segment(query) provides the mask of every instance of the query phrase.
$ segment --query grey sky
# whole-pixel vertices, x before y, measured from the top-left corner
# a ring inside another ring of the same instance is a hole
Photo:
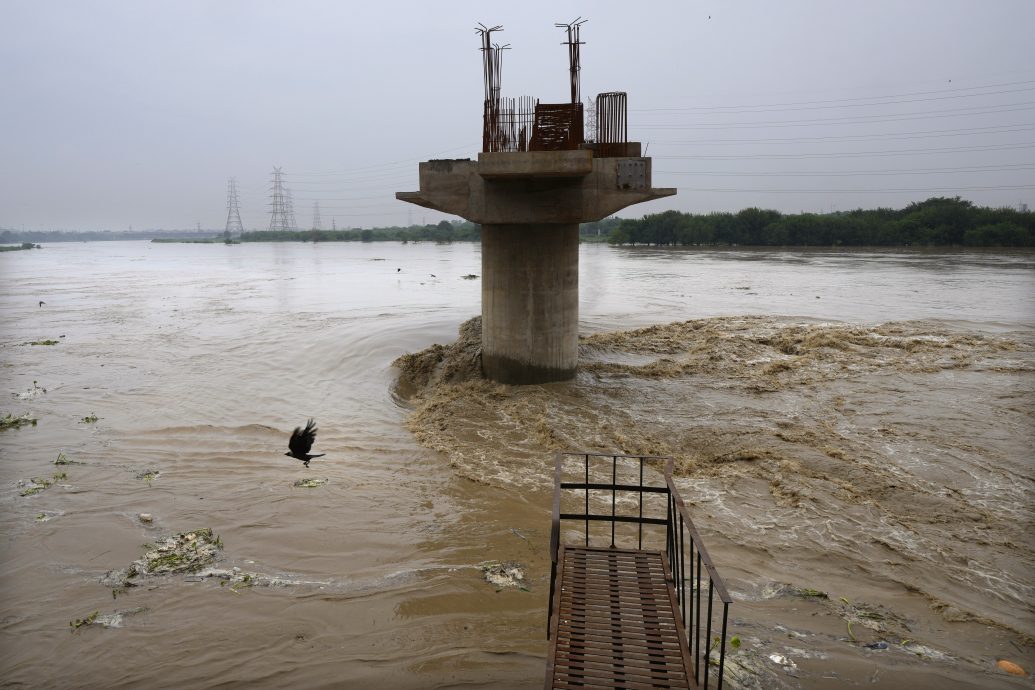
[[[242,0],[77,2],[0,0],[0,227],[41,229],[212,228],[226,224],[226,179],[238,178],[245,227],[266,228],[271,167],[281,165],[293,194],[299,227],[310,227],[314,202],[320,202],[323,227],[358,227],[437,221],[446,216],[395,201],[393,192],[417,190],[417,162],[434,157],[475,157],[480,147],[482,86],[476,22],[504,25],[503,94],[563,103],[567,98],[567,58],[556,23],[583,16],[582,93],[587,100],[602,90],[629,92],[630,138],[648,143],[656,186],[679,187],[679,196],[629,209],[630,216],[673,208],[697,212],[759,206],[789,211],[904,205],[933,195],[957,195],[985,205],[1035,204],[1035,7],[1031,0],[791,0],[501,3],[473,2],[255,2]]]

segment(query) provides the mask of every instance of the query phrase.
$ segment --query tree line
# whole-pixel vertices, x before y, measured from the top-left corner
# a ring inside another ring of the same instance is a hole
[[[693,214],[674,211],[648,215],[639,220],[624,219],[608,234],[610,244],[677,245],[806,246],[952,246],[1035,247],[1035,213],[1008,208],[980,207],[960,198],[933,197],[921,202],[915,202],[900,210],[882,208],[820,214],[815,213],[783,214],[775,210],[750,208],[734,213]]]
[[[436,224],[381,227],[368,229],[314,230],[284,231],[251,231],[242,233],[239,239],[243,242],[267,242],[300,241],[323,242],[359,241],[365,242],[382,241],[425,242],[480,241],[480,226],[468,221],[449,221],[443,220]]]

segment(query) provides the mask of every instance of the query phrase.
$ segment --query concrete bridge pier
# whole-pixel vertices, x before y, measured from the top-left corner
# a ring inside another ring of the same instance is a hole
[[[433,160],[420,163],[420,192],[397,192],[398,199],[462,217],[482,226],[482,365],[484,376],[501,383],[526,384],[566,380],[575,376],[578,352],[578,223],[600,220],[630,205],[675,194],[676,189],[651,189],[651,160],[640,156],[639,143],[622,143],[620,155],[596,155],[592,149],[480,153],[477,160]]]
[[[579,249],[578,224],[486,224],[482,226],[482,366],[484,375],[494,381],[515,384],[537,383],[570,379],[575,375],[578,347],[578,271]]]

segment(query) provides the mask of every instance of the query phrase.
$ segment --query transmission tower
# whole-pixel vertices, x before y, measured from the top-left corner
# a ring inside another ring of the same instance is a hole
[[[321,219],[319,203],[317,200],[314,204],[313,218],[312,225],[312,229],[317,231],[322,230],[321,223]]]
[[[280,167],[273,167],[273,180],[271,186],[271,197],[270,208],[271,218],[269,231],[297,231],[294,215],[291,194],[283,182],[283,174]]]
[[[236,178],[231,177],[228,181],[227,188],[227,197],[228,215],[226,223],[226,233],[244,233],[243,225],[240,217],[239,208],[238,192]]]

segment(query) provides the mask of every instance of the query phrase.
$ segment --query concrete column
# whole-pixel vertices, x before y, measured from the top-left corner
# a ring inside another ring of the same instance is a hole
[[[577,223],[562,224],[483,224],[481,229],[482,259],[482,366],[484,375],[495,381],[508,384],[531,384],[571,379],[575,373],[578,351],[578,275],[579,243]]]

